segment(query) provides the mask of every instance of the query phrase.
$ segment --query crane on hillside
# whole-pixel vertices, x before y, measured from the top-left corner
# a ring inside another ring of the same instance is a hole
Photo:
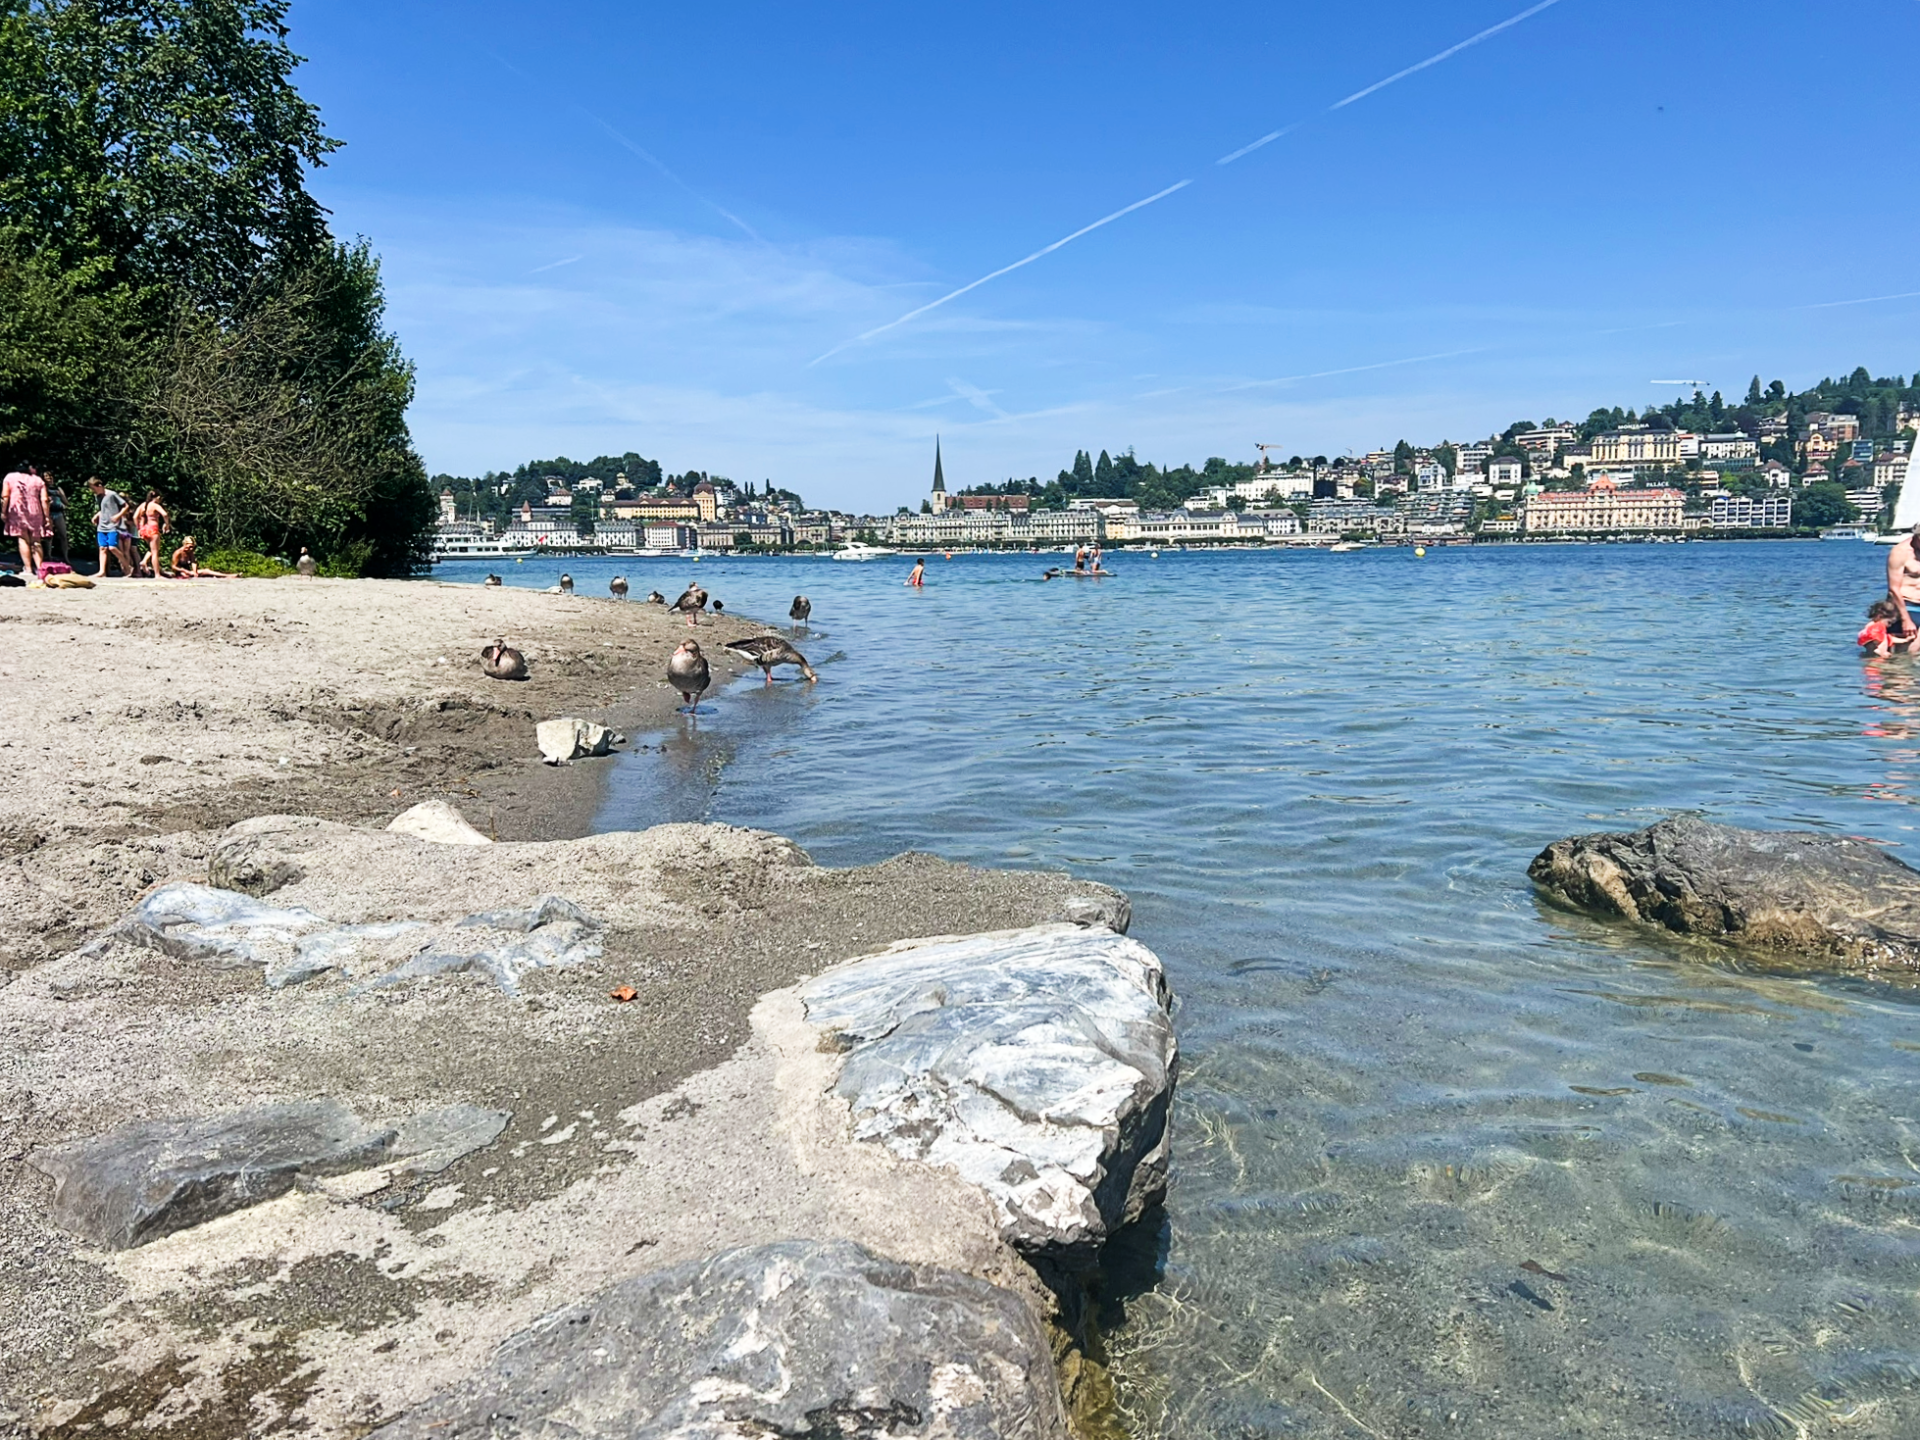
[[[1270,464],[1267,452],[1281,448],[1277,445],[1256,443],[1256,447],[1261,453],[1261,460],[1258,468],[1259,472],[1264,474],[1268,469]]]

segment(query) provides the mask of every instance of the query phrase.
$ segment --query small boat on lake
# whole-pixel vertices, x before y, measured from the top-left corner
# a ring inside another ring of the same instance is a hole
[[[836,561],[866,561],[899,554],[897,550],[856,541],[851,541],[832,553],[831,558]]]

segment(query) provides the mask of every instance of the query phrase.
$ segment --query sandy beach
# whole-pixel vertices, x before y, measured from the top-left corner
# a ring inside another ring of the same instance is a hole
[[[536,721],[573,714],[633,735],[663,724],[681,702],[664,680],[666,659],[689,628],[659,605],[430,582],[287,580],[273,581],[110,581],[91,590],[13,590],[0,605],[0,764],[7,779],[0,837],[0,973],[49,957],[115,917],[143,887],[204,861],[201,835],[257,814],[282,813],[377,825],[426,798],[445,797],[499,840],[572,838],[587,833],[606,765],[543,766],[532,736]],[[720,645],[762,628],[736,618],[705,619],[697,632],[720,687],[742,668]],[[526,682],[492,681],[480,671],[480,647],[501,636],[529,657]]]

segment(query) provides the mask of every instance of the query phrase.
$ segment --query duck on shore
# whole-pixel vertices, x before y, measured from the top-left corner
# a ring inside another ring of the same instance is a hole
[[[294,568],[300,576],[312,578],[317,572],[317,563],[310,554],[307,548],[303,546]]]
[[[498,587],[503,584],[502,577],[497,574],[489,573],[484,582],[485,586],[490,587]]]
[[[656,589],[650,591],[645,598],[645,603],[657,605],[664,605],[666,602],[664,595]]]
[[[783,638],[773,635],[762,635],[726,642],[724,648],[728,651],[760,666],[763,670],[766,685],[771,685],[773,667],[780,665],[798,665],[808,683],[817,682],[817,675],[803,655]]]
[[[622,575],[615,575],[609,582],[609,589],[614,598],[621,600],[625,600],[629,592],[629,585],[627,579]]]
[[[505,680],[524,680],[528,678],[528,667],[524,656],[516,649],[506,646],[504,639],[498,639],[491,645],[484,647],[481,653],[483,673],[490,678]]]
[[[686,615],[690,627],[697,625],[697,615],[706,608],[708,593],[696,583],[690,585],[673,603],[668,609],[673,613],[682,613]]]
[[[560,593],[570,595],[574,593],[574,583],[570,574],[563,572],[560,578],[559,585]]]
[[[680,644],[669,660],[667,668],[668,681],[687,703],[689,713],[697,713],[698,698],[710,684],[710,667],[696,640],[688,639]]]

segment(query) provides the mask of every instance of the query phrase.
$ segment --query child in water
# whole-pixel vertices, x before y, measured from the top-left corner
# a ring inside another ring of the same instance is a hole
[[[1890,634],[1890,626],[1898,623],[1898,612],[1892,601],[1883,599],[1872,604],[1867,613],[1868,623],[1857,636],[1857,644],[1874,656],[1881,657],[1896,653],[1907,653],[1914,637]]]
[[[925,560],[917,559],[909,578],[905,583],[908,587],[919,588],[924,588],[924,578]]]

